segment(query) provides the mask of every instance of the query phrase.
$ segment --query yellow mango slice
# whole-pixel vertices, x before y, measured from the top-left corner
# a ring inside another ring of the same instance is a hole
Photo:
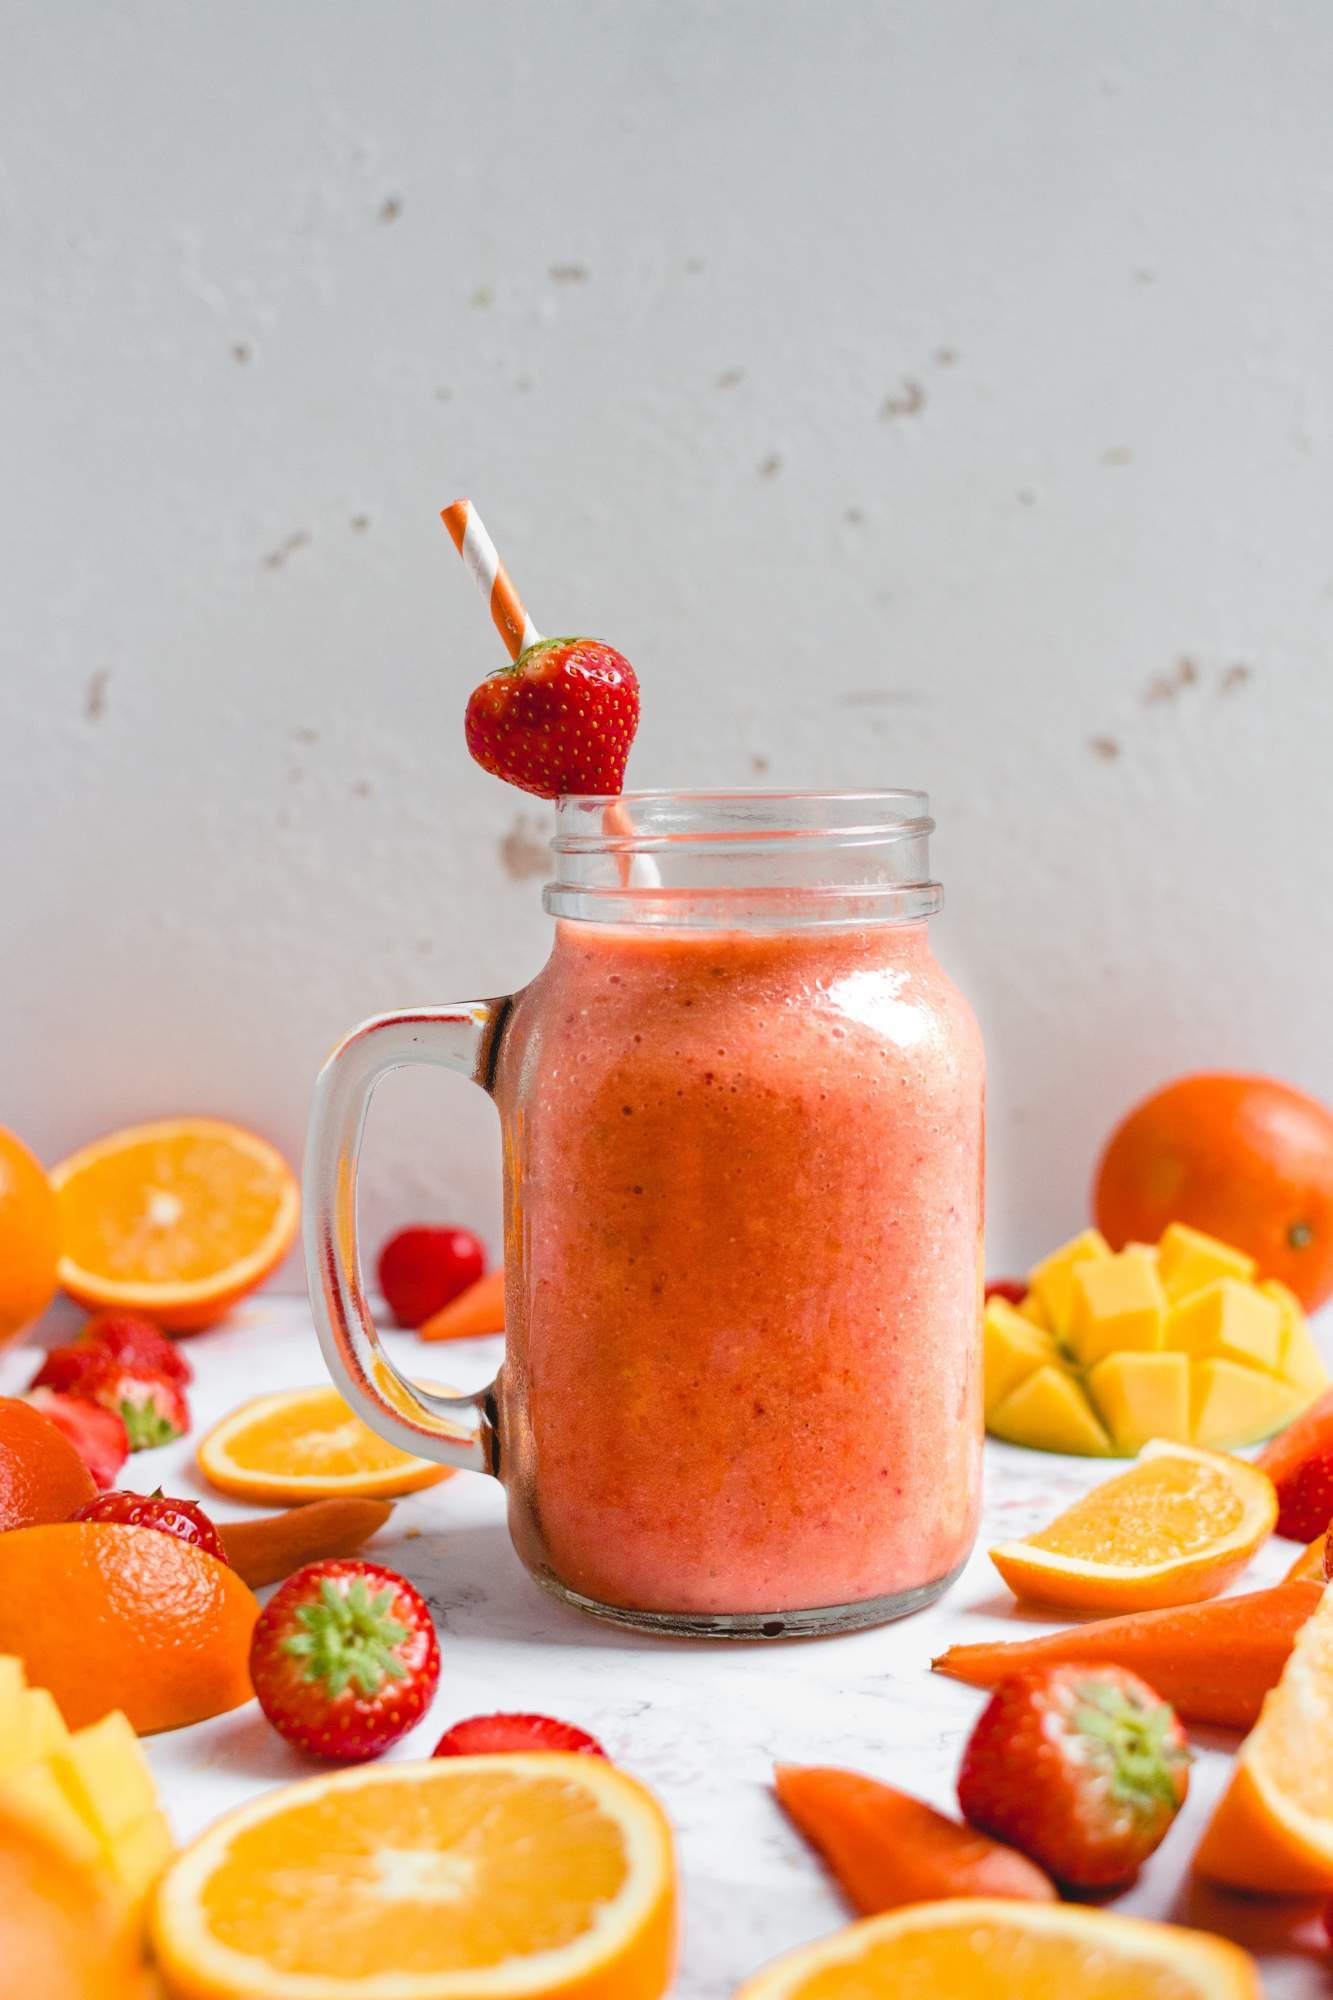
[[[1094,1259],[1110,1258],[1112,1252],[1100,1231],[1090,1228],[1065,1244],[1033,1268],[1029,1275],[1030,1292],[1036,1299],[1051,1330],[1061,1337],[1067,1336],[1071,1320],[1073,1272],[1079,1265]]]
[[[1067,1369],[1056,1363],[1047,1363],[1031,1374],[992,1413],[988,1424],[994,1434],[1009,1441],[1040,1449],[1089,1455],[1110,1455],[1111,1441],[1095,1414],[1081,1385]]]
[[[1277,1372],[1284,1379],[1314,1395],[1327,1388],[1330,1379],[1327,1367],[1311,1332],[1300,1302],[1292,1292],[1278,1281],[1268,1280],[1257,1288],[1278,1307],[1281,1320]]]
[[[1051,1332],[1047,1317],[1040,1301],[1035,1294],[1030,1291],[1015,1310],[1028,1322],[1044,1331]]]
[[[1152,1260],[1131,1249],[1119,1255],[1080,1263],[1072,1272],[1069,1339],[1076,1358],[1088,1368],[1108,1354],[1127,1351],[1152,1351],[1162,1347],[1166,1315],[1166,1298]]]
[[[144,1900],[174,1852],[174,1842],[167,1822],[160,1809],[154,1807],[148,1814],[119,1834],[106,1852],[105,1859],[112,1875],[135,1905]]]
[[[24,1698],[25,1731],[28,1758],[46,1758],[67,1741],[69,1733],[54,1698],[47,1688],[32,1688],[25,1691]]]
[[[0,1777],[0,1802],[39,1825],[78,1863],[96,1863],[104,1859],[104,1845],[76,1809],[47,1760],[37,1760],[5,1772]]]
[[[1109,1429],[1117,1450],[1126,1455],[1135,1456],[1150,1439],[1159,1438],[1179,1442],[1191,1439],[1190,1372],[1189,1358],[1180,1352],[1119,1352],[1105,1357],[1091,1371],[1086,1385],[1095,1407]]]
[[[1015,1387],[1039,1366],[1055,1358],[1055,1347],[1051,1336],[1035,1327],[1004,1299],[997,1297],[987,1302],[983,1317],[983,1356],[984,1406],[987,1414],[1008,1396]]]
[[[1199,1359],[1215,1357],[1239,1362],[1253,1369],[1276,1373],[1283,1319],[1277,1303],[1249,1285],[1230,1277],[1215,1279],[1171,1308],[1167,1319],[1166,1344]]]
[[[124,1713],[117,1710],[73,1734],[51,1757],[52,1768],[71,1803],[94,1833],[108,1844],[114,1843],[122,1832],[157,1809],[157,1795],[149,1766],[136,1736]]]
[[[1181,1223],[1174,1223],[1164,1231],[1158,1249],[1159,1271],[1168,1299],[1173,1303],[1221,1278],[1231,1278],[1244,1283],[1252,1282],[1257,1267],[1254,1259],[1215,1238]]]
[[[16,1656],[0,1655],[0,1772],[26,1760],[31,1753],[28,1747],[28,1731],[25,1698],[27,1692],[23,1664]]]
[[[1273,1376],[1226,1358],[1205,1358],[1191,1363],[1191,1418],[1194,1442],[1206,1448],[1233,1447],[1265,1439],[1287,1422],[1308,1400],[1303,1392]]]

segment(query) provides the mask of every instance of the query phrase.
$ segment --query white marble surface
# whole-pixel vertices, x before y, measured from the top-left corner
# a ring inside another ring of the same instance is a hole
[[[988,1541],[1026,1532],[1105,1471],[1095,1465],[989,1445],[986,1517],[977,1555],[943,1603],[895,1626],[831,1640],[749,1647],[657,1642],[597,1624],[551,1600],[526,1577],[507,1541],[499,1486],[468,1474],[400,1503],[372,1553],[411,1578],[429,1599],[440,1630],[444,1671],[430,1718],[390,1754],[426,1755],[449,1721],[498,1708],[546,1711],[591,1728],[615,1758],[658,1790],[680,1837],[685,1933],[676,2000],[725,2000],[742,1976],[779,1951],[846,1921],[842,1901],[767,1791],[773,1760],[842,1763],[883,1777],[948,1809],[960,1750],[981,1703],[980,1694],[929,1672],[929,1659],[951,1642],[1045,1629],[1017,1618],[983,1551]],[[1187,1808],[1138,1885],[1115,1906],[1131,1913],[1209,1923],[1262,1950],[1269,2000],[1294,2000],[1326,1991],[1322,1930],[1309,1914],[1203,1898],[1188,1886],[1188,1858],[1225,1771],[1231,1737],[1212,1731],[1200,1742]],[[178,1837],[189,1838],[226,1807],[305,1771],[251,1704],[229,1716],[148,1741],[148,1750]],[[229,1328],[191,1342],[196,1434],[249,1393],[322,1380],[322,1365],[304,1300],[271,1297],[246,1307]],[[132,1459],[123,1483],[199,1496],[223,1519],[248,1511],[213,1495],[192,1470],[190,1445],[183,1443]],[[471,1388],[494,1370],[498,1342],[429,1349],[404,1334],[394,1341],[403,1364]],[[1247,1584],[1276,1579],[1295,1551],[1276,1541],[1255,1560]],[[0,1362],[0,1392],[22,1387],[33,1364],[30,1348]]]

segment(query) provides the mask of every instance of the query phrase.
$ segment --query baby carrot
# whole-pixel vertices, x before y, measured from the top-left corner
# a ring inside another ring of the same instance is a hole
[[[391,1504],[371,1498],[328,1498],[292,1507],[280,1513],[249,1520],[219,1524],[219,1531],[231,1565],[251,1588],[283,1579],[308,1562],[353,1554],[391,1517]]]
[[[920,1800],[869,1777],[839,1768],[775,1766],[776,1797],[799,1829],[823,1857],[855,1909],[867,1916],[912,1902],[976,1896],[1055,1901],[1057,1890],[1042,1869],[1019,1852],[941,1813]]]
[[[502,1331],[504,1327],[504,1272],[498,1268],[479,1279],[425,1322],[419,1329],[420,1337],[429,1341],[465,1338]]]
[[[1269,1589],[1189,1605],[1098,1620],[1026,1640],[953,1646],[933,1662],[935,1670],[977,1686],[991,1688],[1007,1675],[1045,1662],[1110,1662],[1138,1672],[1185,1720],[1247,1729],[1256,1721],[1264,1695],[1276,1684],[1297,1632],[1319,1602],[1320,1586],[1316,1582],[1287,1581]]]

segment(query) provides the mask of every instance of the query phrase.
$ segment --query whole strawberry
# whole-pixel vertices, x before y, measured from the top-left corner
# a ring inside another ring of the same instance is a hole
[[[110,1488],[129,1455],[130,1448],[125,1424],[118,1414],[82,1397],[61,1393],[46,1386],[30,1389],[24,1398],[56,1424],[83,1458],[97,1486],[103,1490]]]
[[[141,1364],[126,1365],[100,1345],[74,1343],[51,1351],[34,1379],[34,1388],[60,1387],[63,1393],[97,1404],[121,1417],[131,1452],[163,1445],[186,1433],[190,1427],[189,1407],[180,1384]]]
[[[397,1233],[383,1246],[378,1265],[379,1287],[399,1326],[417,1328],[484,1274],[486,1259],[484,1246],[472,1232],[463,1228],[413,1225]]]
[[[1187,1794],[1189,1755],[1185,1734],[1172,1708],[1135,1674],[1113,1666],[1065,1664],[1033,1669],[1000,1682],[964,1749],[957,1794],[963,1814],[973,1826],[1022,1850],[1065,1886],[1084,1889],[1128,1883],[1164,1837]]]
[[[180,1345],[151,1321],[137,1314],[107,1313],[89,1319],[76,1337],[75,1347],[95,1346],[111,1354],[126,1366],[146,1367],[186,1387],[192,1382],[194,1371]]]
[[[1312,1452],[1291,1471],[1275,1480],[1279,1508],[1276,1529],[1278,1535],[1307,1543],[1325,1533],[1333,1519],[1333,1450]]]
[[[312,1756],[335,1762],[360,1762],[377,1756],[419,1721],[432,1700],[439,1678],[439,1648],[429,1610],[421,1596],[404,1578],[378,1564],[351,1558],[314,1562],[295,1572],[275,1594],[257,1620],[251,1647],[250,1671],[255,1693],[268,1720],[289,1743]]]
[[[149,1496],[125,1490],[104,1492],[78,1509],[72,1519],[84,1522],[99,1522],[148,1528],[172,1535],[187,1542],[223,1563],[229,1562],[220,1534],[212,1521],[198,1504],[190,1500],[167,1497],[159,1489]]]
[[[585,638],[541,639],[508,665],[490,674],[470,695],[465,718],[466,741],[471,755],[485,770],[522,789],[550,799],[567,794],[614,795],[621,791],[626,763],[639,719],[639,685],[632,665],[604,642]]]

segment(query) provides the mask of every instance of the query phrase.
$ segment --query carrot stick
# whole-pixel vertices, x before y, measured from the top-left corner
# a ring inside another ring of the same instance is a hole
[[[1264,1694],[1276,1684],[1297,1632],[1320,1599],[1318,1583],[1288,1581],[1266,1590],[1189,1605],[1099,1620],[1027,1640],[952,1646],[932,1663],[936,1671],[989,1689],[1006,1676],[1031,1666],[1062,1662],[1110,1662],[1136,1671],[1187,1720],[1248,1730],[1257,1719]]]
[[[976,1896],[1055,1901],[1058,1893],[1047,1875],[1026,1856],[941,1813],[924,1802],[869,1777],[839,1768],[775,1766],[775,1789],[780,1802],[798,1828],[824,1858],[854,1908],[865,1916],[917,1901]]]
[[[504,1274],[502,1268],[497,1268],[479,1279],[425,1322],[419,1329],[420,1337],[428,1341],[458,1339],[504,1331]]]
[[[218,1525],[229,1562],[247,1584],[256,1587],[285,1578],[307,1562],[354,1554],[389,1519],[393,1508],[386,1502],[368,1498],[345,1497],[313,1501],[270,1516]]]

